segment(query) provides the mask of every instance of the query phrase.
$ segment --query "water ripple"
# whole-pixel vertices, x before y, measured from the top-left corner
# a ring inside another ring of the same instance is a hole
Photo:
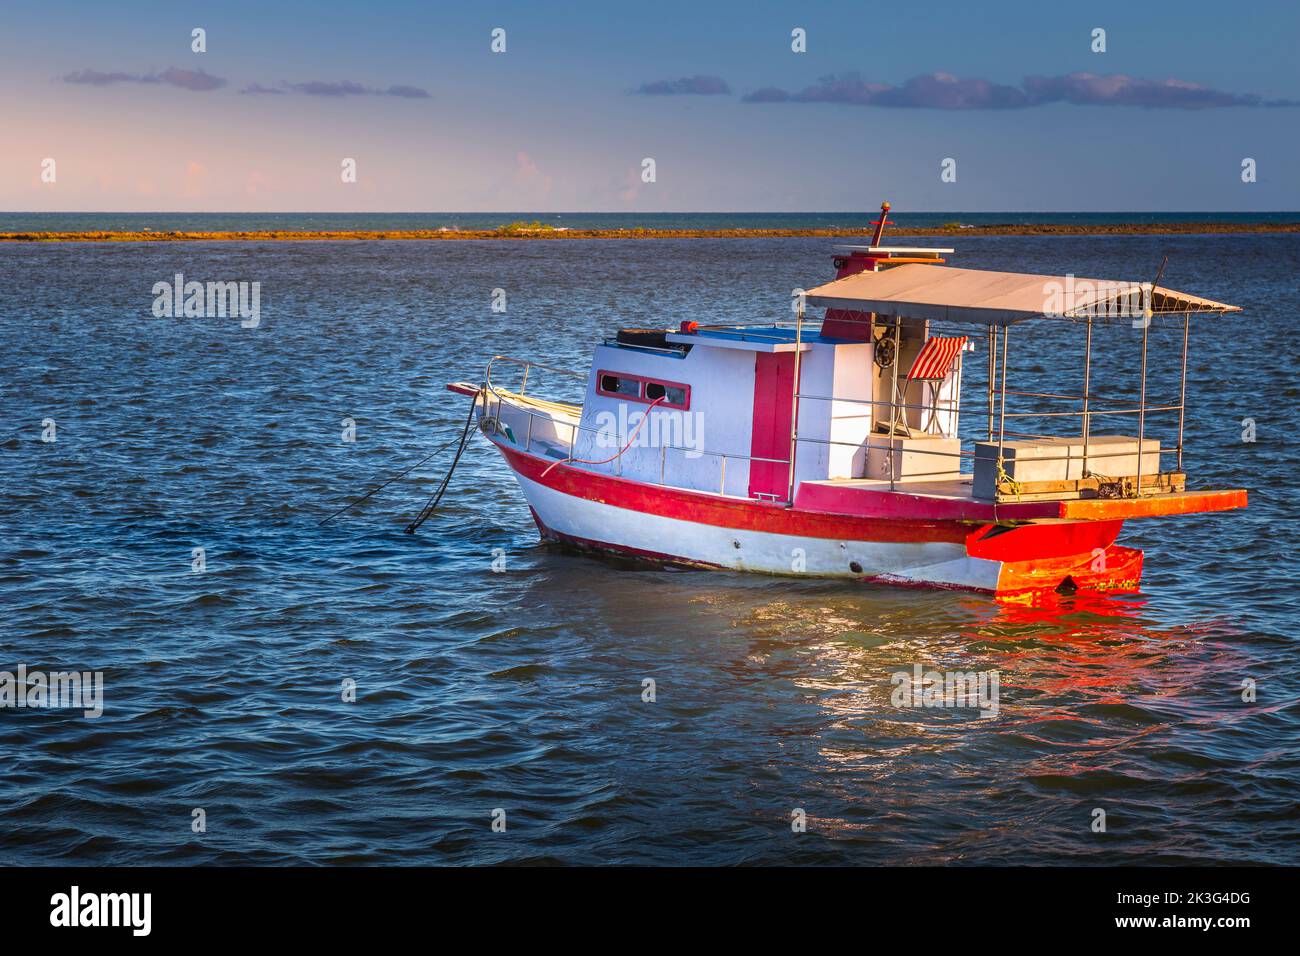
[[[1124,541],[1148,551],[1143,595],[1020,607],[963,594],[667,570],[543,549],[503,466],[480,440],[465,457],[444,511],[413,537],[400,533],[441,472],[436,461],[328,525],[319,519],[458,431],[465,407],[441,383],[475,375],[497,350],[582,369],[590,344],[616,326],[612,302],[641,324],[707,313],[710,322],[785,314],[788,290],[828,271],[828,242],[812,239],[515,244],[461,243],[5,247],[0,253],[5,322],[0,323],[0,612],[0,668],[103,670],[105,713],[0,708],[0,862],[225,864],[566,863],[1300,863],[1300,687],[1294,667],[1299,597],[1286,562],[1288,529],[1294,526],[1295,402],[1263,401],[1248,385],[1276,368],[1300,368],[1289,323],[1300,301],[1284,280],[1300,267],[1298,237],[1178,237],[1167,281],[1243,303],[1275,349],[1238,349],[1230,376],[1198,330],[1188,397],[1202,412],[1186,448],[1191,472],[1253,489],[1247,512],[1128,526]],[[1126,274],[1130,263],[1154,259],[1154,238],[967,240],[960,264],[1027,271]],[[224,320],[156,320],[148,313],[152,283],[175,273],[225,279],[234,267],[263,282],[264,326],[251,332]],[[999,715],[893,707],[891,675],[914,667],[1000,673]],[[510,287],[509,316],[489,312],[491,289]],[[1054,371],[1042,357],[1015,371],[1027,382]],[[1259,442],[1240,442],[1241,418],[1257,418]],[[59,423],[56,444],[39,440],[45,417]],[[341,441],[342,419],[357,422],[357,442]],[[505,811],[506,833],[491,831],[495,810]],[[791,832],[794,811],[805,813],[807,832]],[[1106,833],[1093,832],[1095,810],[1106,811]]]

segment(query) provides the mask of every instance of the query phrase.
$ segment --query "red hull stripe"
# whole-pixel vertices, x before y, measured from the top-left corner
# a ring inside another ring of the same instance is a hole
[[[869,518],[804,511],[754,500],[738,500],[687,490],[656,486],[559,464],[542,475],[554,462],[498,444],[509,465],[525,478],[562,493],[632,511],[720,527],[801,537],[891,543],[964,542],[971,529],[956,522]]]

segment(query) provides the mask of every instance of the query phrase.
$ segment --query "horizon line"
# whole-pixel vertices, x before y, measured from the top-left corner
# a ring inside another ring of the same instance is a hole
[[[661,215],[879,215],[879,209],[837,210],[719,210],[698,209],[669,211],[590,210],[543,211],[518,209],[512,210],[367,210],[300,209],[256,210],[246,209],[210,210],[161,209],[157,210],[80,209],[76,210],[0,210],[0,215],[302,215],[532,215],[539,216],[594,215],[652,216]],[[1113,214],[1157,215],[1166,214],[1204,214],[1221,215],[1300,214],[1300,209],[1233,210],[1197,209],[1019,210],[997,209],[914,209],[901,211],[891,207],[889,215],[926,214],[984,215],[1002,214],[1015,215],[1090,215]]]

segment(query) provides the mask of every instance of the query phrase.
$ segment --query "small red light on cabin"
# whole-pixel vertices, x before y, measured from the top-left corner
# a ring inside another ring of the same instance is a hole
[[[680,325],[680,333],[687,334],[691,334],[697,332],[698,328],[698,322],[692,321],[682,321]]]

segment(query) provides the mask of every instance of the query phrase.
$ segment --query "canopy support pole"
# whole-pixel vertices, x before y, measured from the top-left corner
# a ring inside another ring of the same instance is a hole
[[[1185,312],[1184,319],[1179,409],[1179,421],[1178,442],[1176,451],[1177,457],[1177,472],[1182,472],[1186,394],[1187,365],[1190,318],[1190,312]]]
[[[890,491],[895,490],[895,458],[894,453],[895,445],[896,425],[898,418],[898,394],[897,385],[899,364],[901,360],[900,333],[900,317],[896,314],[894,318],[894,352],[892,368],[891,397],[891,416],[889,429],[887,458],[890,478]],[[906,411],[904,411],[904,423],[905,433],[910,434],[906,421]]]
[[[1001,392],[999,418],[998,443],[997,481],[1000,481],[1004,471],[1004,463],[1003,450],[1005,434],[1007,363],[1008,342],[1010,322],[1003,327],[1002,338],[1001,367],[1001,377],[1000,386]]]
[[[801,296],[796,312],[796,334],[792,390],[791,433],[789,455],[788,488],[788,501],[792,507],[795,499],[795,467],[799,410],[799,389],[802,347],[802,324],[804,317],[804,304]]]
[[[1146,408],[1147,361],[1149,330],[1152,317],[1148,310],[1143,317],[1141,356],[1141,375],[1138,417],[1139,421],[1138,472],[1135,489],[1135,497],[1142,497],[1142,478],[1145,466],[1145,456],[1144,435]]]
[[[1089,477],[1088,458],[1090,425],[1089,410],[1090,388],[1090,368],[1092,345],[1093,317],[1090,313],[1086,319],[1085,365],[1084,369],[1082,407],[1082,424],[1083,456],[1081,477]]]
[[[996,326],[991,323],[988,327],[988,363],[987,386],[988,422],[987,421],[988,440],[991,444],[994,436],[994,428],[993,424],[994,414],[996,370],[997,339]]]

